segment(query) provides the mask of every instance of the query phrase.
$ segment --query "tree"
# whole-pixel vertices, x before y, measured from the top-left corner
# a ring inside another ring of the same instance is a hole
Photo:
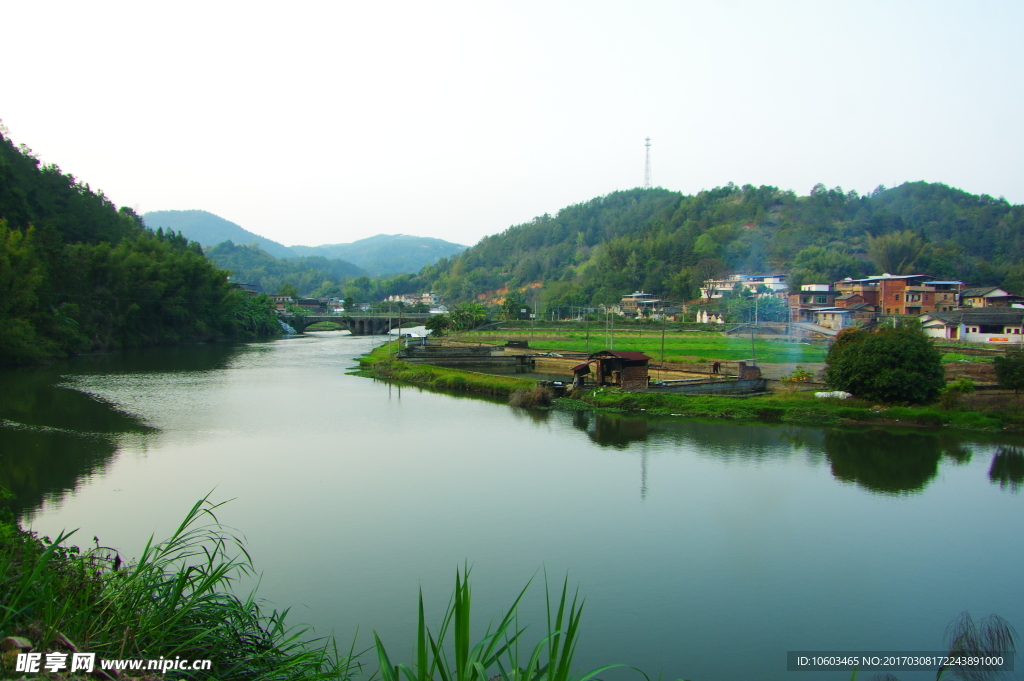
[[[476,327],[485,320],[487,315],[486,310],[480,303],[464,303],[455,307],[449,314],[451,322],[450,327],[457,331],[471,330]]]
[[[993,364],[1000,387],[1007,389],[1013,389],[1016,394],[1024,385],[1024,350],[1015,348],[1007,351],[1006,356],[998,356],[993,358]]]
[[[278,288],[278,295],[287,296],[294,298],[298,297],[299,292],[297,287],[292,281],[287,281]]]
[[[868,237],[868,255],[882,272],[896,275],[903,274],[909,274],[926,249],[926,244],[910,230],[895,232],[878,237]]]
[[[526,306],[525,298],[521,292],[509,292],[506,296],[500,307],[500,315],[502,320],[515,320],[520,318],[522,309]]]
[[[831,388],[847,391],[866,400],[890,403],[925,404],[935,402],[945,384],[940,353],[928,338],[918,331],[906,328],[885,329],[872,333],[851,327],[841,332],[831,346],[826,358],[825,379]]]
[[[424,325],[426,329],[430,332],[432,336],[437,337],[443,336],[451,327],[451,318],[446,314],[436,314],[427,319]]]

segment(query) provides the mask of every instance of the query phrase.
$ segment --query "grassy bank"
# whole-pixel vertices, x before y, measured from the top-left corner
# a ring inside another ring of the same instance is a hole
[[[753,352],[760,362],[776,363],[791,362],[814,363],[823,361],[827,349],[822,345],[775,340],[755,339],[752,350],[750,338],[741,336],[729,337],[709,332],[676,332],[665,334],[665,362],[679,363],[749,360]],[[502,343],[508,340],[526,340],[539,347],[556,352],[567,351],[592,352],[608,348],[612,343],[611,335],[596,327],[589,330],[545,329],[534,331],[522,329],[460,333],[452,337],[459,340]],[[657,361],[661,359],[662,341],[660,328],[635,327],[616,329],[614,337],[614,350],[643,352]]]
[[[955,405],[912,407],[879,405],[856,398],[815,398],[813,391],[787,392],[739,397],[627,392],[612,388],[591,388],[573,394],[570,399],[555,400],[551,407],[559,409],[599,409],[709,418],[818,425],[864,424],[918,427],[947,427],[965,430],[993,432],[1024,432],[1024,396],[975,394],[963,396]],[[392,357],[393,342],[376,349],[360,360],[362,375],[399,380],[427,387],[463,389],[496,395],[510,395],[517,390],[529,390],[537,385],[533,380],[502,376],[403,362]]]
[[[508,376],[500,376],[421,364],[415,364],[397,360],[392,356],[395,346],[395,342],[389,342],[373,350],[367,356],[359,358],[360,367],[359,374],[370,377],[392,379],[433,388],[452,389],[461,389],[501,396],[507,396],[519,389],[529,389],[536,385],[536,381]]]
[[[984,405],[984,411],[973,410],[967,400],[958,409],[942,409],[937,406],[911,407],[877,405],[860,399],[815,398],[813,392],[778,393],[744,398],[625,392],[614,389],[590,389],[576,395],[570,401],[556,400],[553,406],[574,409],[584,404],[590,407],[661,414],[770,422],[785,422],[809,425],[865,424],[928,427],[949,427],[958,429],[990,432],[1007,431],[1024,431],[1024,403],[1020,399],[1007,400],[1008,395]]]

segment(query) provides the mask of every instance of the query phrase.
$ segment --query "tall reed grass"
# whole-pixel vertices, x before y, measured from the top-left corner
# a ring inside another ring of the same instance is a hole
[[[332,637],[312,639],[309,630],[286,625],[287,610],[266,612],[252,590],[244,598],[235,594],[255,573],[242,539],[220,523],[214,513],[222,504],[212,504],[207,496],[195,504],[167,541],[148,541],[138,558],[124,564],[116,552],[98,546],[86,552],[63,544],[72,534],[62,534],[53,542],[22,531],[9,522],[0,524],[0,635],[27,638],[36,652],[93,652],[100,659],[210,659],[213,664],[209,671],[191,672],[186,678],[225,681],[349,680],[367,670],[352,646],[340,654]],[[525,627],[519,627],[518,607],[530,584],[523,588],[498,625],[474,643],[471,638],[472,593],[468,567],[456,572],[454,593],[436,631],[427,626],[422,591],[419,600],[415,662],[394,664],[382,640],[374,633],[378,670],[368,675],[369,681],[588,681],[614,665],[580,673],[573,666],[583,606],[577,594],[570,594],[567,578],[555,599],[544,577],[548,631],[530,648],[525,648]],[[7,678],[13,671],[17,650],[0,656],[0,677]]]
[[[531,648],[521,648],[526,630],[518,626],[518,606],[530,585],[524,587],[497,626],[487,628],[482,638],[474,644],[471,637],[472,592],[469,583],[470,569],[456,572],[454,593],[436,632],[427,626],[422,591],[419,596],[418,622],[414,664],[393,664],[384,644],[375,632],[375,645],[382,681],[588,681],[604,671],[620,665],[608,665],[585,672],[575,671],[573,665],[583,604],[575,593],[569,601],[568,580],[564,582],[554,611],[545,573],[545,589],[547,612],[547,633]]]
[[[332,638],[310,639],[308,629],[289,627],[285,621],[288,610],[265,612],[254,591],[241,598],[234,593],[240,582],[254,576],[251,560],[241,540],[218,522],[214,512],[219,506],[204,498],[195,504],[169,539],[156,543],[148,541],[138,560],[122,563],[119,556],[99,547],[85,552],[61,545],[71,534],[62,534],[53,543],[22,532],[6,532],[0,551],[0,634],[27,637],[36,651],[89,651],[104,659],[163,658],[211,659],[213,669],[191,675],[195,679],[239,680],[348,679],[361,668],[351,653],[339,654]]]

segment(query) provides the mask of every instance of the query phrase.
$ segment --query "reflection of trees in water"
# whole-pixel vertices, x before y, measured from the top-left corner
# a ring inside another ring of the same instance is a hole
[[[80,479],[102,472],[116,451],[116,444],[107,437],[41,429],[25,430],[5,427],[0,431],[4,452],[0,460],[0,485],[13,493],[14,498],[3,503],[18,517],[39,508],[44,499],[58,498],[75,489]]]
[[[988,473],[990,480],[994,483],[998,483],[1001,489],[1008,489],[1016,494],[1024,483],[1024,452],[1015,447],[999,447],[995,454]]]
[[[939,460],[944,454],[960,465],[969,462],[972,453],[958,441],[943,435],[917,432],[897,432],[879,429],[864,431],[830,430],[825,431],[824,445],[826,455],[830,461],[833,475],[840,480],[853,483],[875,492],[897,494],[921,491],[937,474]]]
[[[153,372],[207,371],[225,368],[231,359],[246,350],[230,344],[207,345],[139,350],[84,357],[55,367],[4,371],[0,376],[0,485],[14,494],[14,499],[2,503],[20,517],[39,507],[45,499],[58,498],[77,487],[79,480],[102,471],[117,450],[116,436],[130,433],[141,434],[155,431],[139,419],[94,396],[56,385],[65,379],[62,374],[146,373]]]

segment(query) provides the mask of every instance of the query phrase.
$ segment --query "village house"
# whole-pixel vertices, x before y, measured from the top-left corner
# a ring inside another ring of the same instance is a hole
[[[299,307],[310,312],[324,312],[325,310],[324,304],[319,298],[297,298],[294,304]]]
[[[627,294],[622,296],[619,306],[621,315],[635,317],[641,315],[644,309],[651,311],[659,307],[662,302],[660,299],[656,299],[653,295],[642,291],[638,291],[631,294]]]
[[[959,299],[961,307],[981,308],[992,307],[1010,307],[1014,304],[1024,302],[1024,296],[1014,295],[999,287],[967,288],[960,292]]]
[[[877,306],[867,303],[861,303],[845,307],[827,307],[813,310],[813,322],[821,326],[838,331],[851,326],[866,326],[876,319],[877,313]]]
[[[800,292],[789,294],[790,322],[815,322],[814,315],[817,309],[836,307],[835,299],[839,294],[826,284],[806,284],[801,286]]]
[[[430,292],[425,292],[420,294],[414,293],[409,293],[392,295],[386,298],[383,302],[400,302],[409,305],[424,304],[430,306],[435,306],[439,304],[441,299],[437,294]]]
[[[788,291],[787,274],[770,274],[754,275],[732,274],[724,279],[706,279],[701,287],[701,298],[708,299],[717,299],[730,292],[746,289],[753,291],[762,285],[769,291],[759,295],[785,297]]]
[[[251,284],[247,283],[231,282],[230,285],[232,288],[240,290],[246,293],[248,296],[253,297],[262,292],[262,290],[259,284]]]
[[[878,314],[891,315],[917,315],[937,311],[948,311],[956,308],[956,294],[963,282],[955,281],[937,281],[929,275],[922,274],[908,275],[896,275],[885,274],[856,280],[849,278],[836,283],[836,290],[841,294],[836,298],[837,305],[842,306],[865,303],[878,306]]]
[[[919,316],[924,333],[930,337],[983,343],[1002,344],[1024,344],[1024,334],[1021,329],[1024,325],[1024,308],[997,307],[983,308],[972,308],[968,307],[951,311],[927,313]]]
[[[618,386],[626,390],[646,389],[649,384],[648,364],[651,358],[642,352],[602,350],[589,355],[587,360],[571,368],[575,377],[574,384],[582,387],[585,375],[593,373],[593,383],[598,386],[611,385]]]

